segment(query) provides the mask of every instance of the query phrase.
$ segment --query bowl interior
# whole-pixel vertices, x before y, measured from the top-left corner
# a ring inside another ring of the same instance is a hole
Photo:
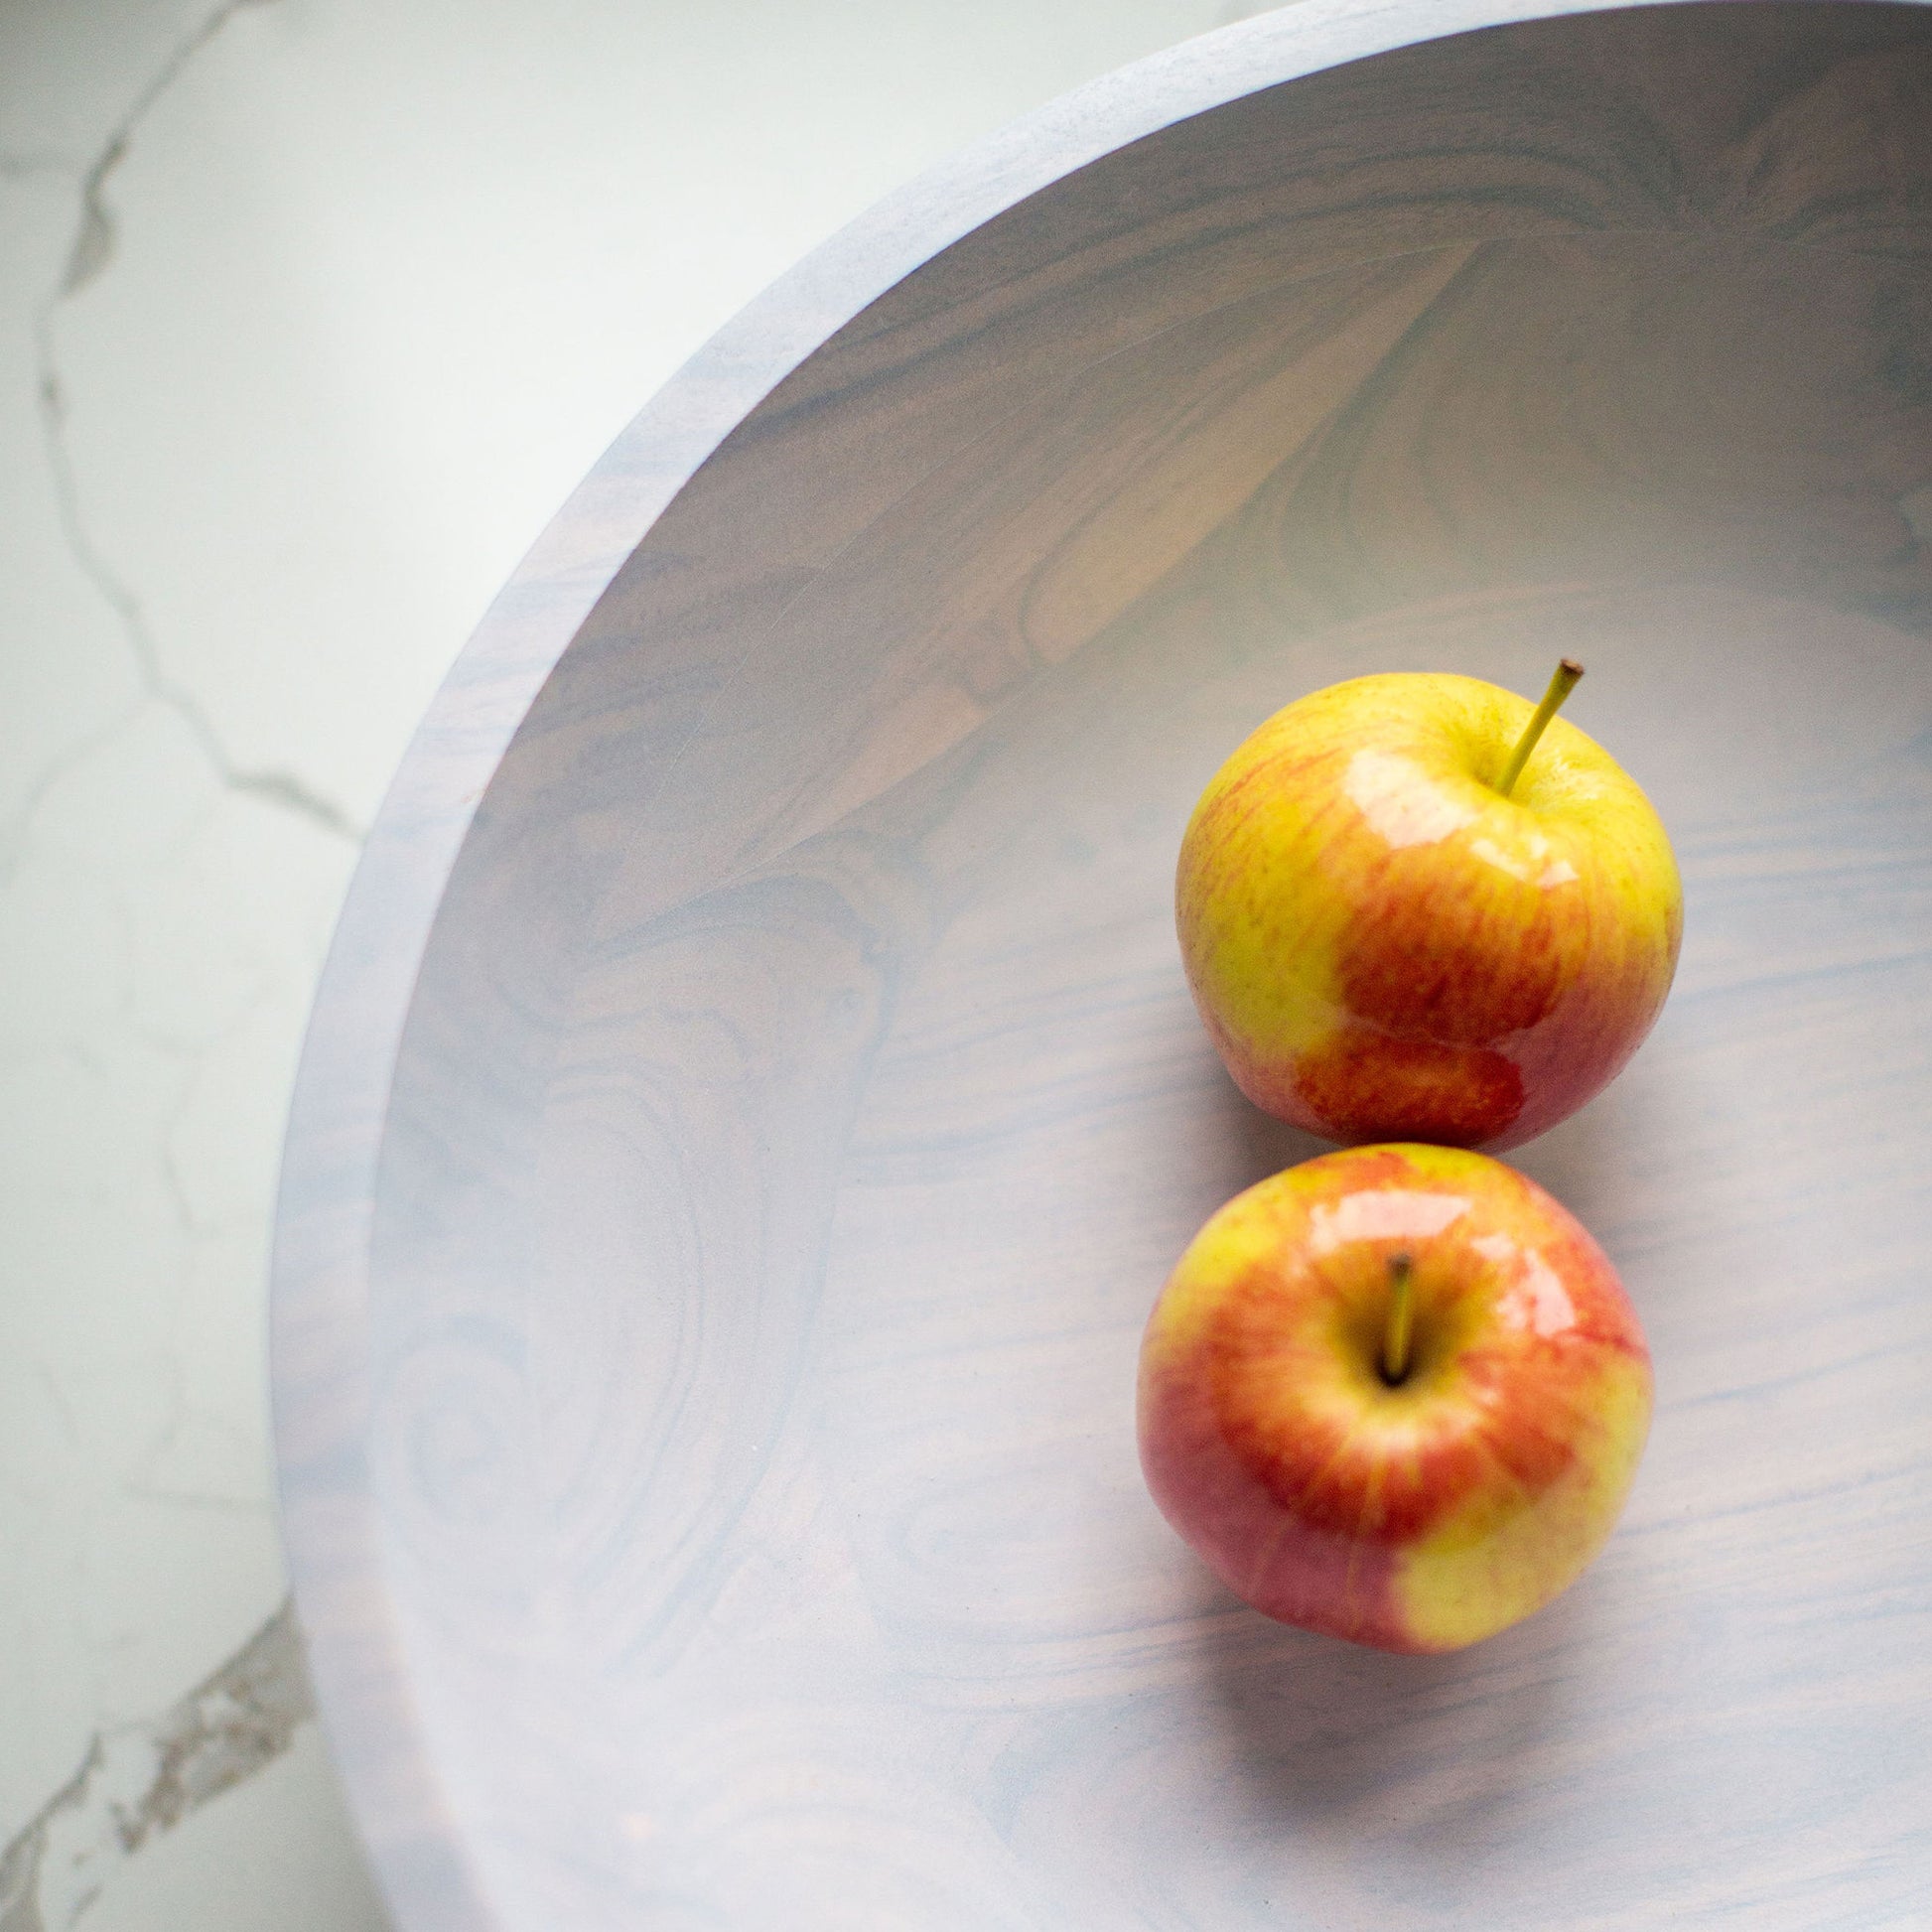
[[[424,961],[392,1096],[374,1237],[374,1480],[423,1737],[466,1854],[503,1927],[1092,1928],[1889,1923],[1932,1884],[1932,1299],[1924,1296],[1932,1091],[1932,15],[1907,7],[1719,5],[1585,16],[1436,41],[1244,97],[1112,154],[975,231],[842,330],[749,417],[637,549],[552,677],[482,803]],[[1576,1590],[1505,1637],[1446,1660],[1389,1659],[1266,1624],[1220,1591],[1159,1520],[1138,1479],[1131,1389],[1140,1326],[1173,1259],[1203,1217],[1239,1187],[1318,1149],[1250,1110],[1222,1074],[1190,1009],[1171,933],[1172,862],[1193,796],[1236,741],[1297,694],[1368,669],[1449,668],[1537,693],[1562,651],[1590,666],[1571,713],[1648,787],[1676,841],[1689,895],[1683,970],[1653,1040],[1596,1104],[1514,1159],[1582,1215],[1625,1274],[1657,1356],[1658,1422],[1623,1529]]]

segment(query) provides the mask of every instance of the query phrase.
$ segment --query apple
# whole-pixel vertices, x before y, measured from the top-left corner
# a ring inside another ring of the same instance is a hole
[[[1151,1493],[1170,1522],[1235,1593],[1274,1619],[1394,1651],[1450,1651],[1496,1633],[1547,1603],[1580,1575],[1605,1541],[1624,1503],[1647,1435],[1652,1403],[1651,1361],[1640,1325],[1611,1266],[1580,1222],[1521,1173],[1473,1151],[1388,1144],[1327,1154],[1260,1182],[1217,1211],[1186,1249],[1155,1308],[1142,1347],[1138,1399],[1141,1457]]]
[[[1682,932],[1682,889],[1667,834],[1640,787],[1589,737],[1553,714],[1583,670],[1566,659],[1541,707],[1481,680],[1450,674],[1380,674],[1339,683],[1290,704],[1251,735],[1211,780],[1187,824],[1176,871],[1176,919],[1184,965],[1199,1012],[1236,1084],[1263,1110],[1331,1141],[1421,1140],[1503,1151],[1564,1120],[1611,1080],[1647,1034],[1671,986]]]

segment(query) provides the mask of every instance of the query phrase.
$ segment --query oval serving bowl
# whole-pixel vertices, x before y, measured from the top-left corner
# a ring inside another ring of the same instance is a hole
[[[321,990],[290,1126],[274,1277],[274,1388],[286,1530],[326,1723],[403,1932],[1245,1928],[1902,1924],[1932,1891],[1931,1300],[1921,1290],[1932,1166],[1932,12],[1910,4],[1575,6],[1311,0],[1167,53],[1036,115],[891,201],[777,284],[645,410],[567,506],[459,661],[397,777],[351,891]],[[1174,1254],[1228,1194],[1313,1150],[1236,1096],[1193,1019],[1173,943],[1170,892],[1177,832],[1202,781],[1258,719],[1300,693],[1365,669],[1452,668],[1535,693],[1565,650],[1592,668],[1572,713],[1647,785],[1679,843],[1690,915],[1679,989],[1645,1051],[1599,1101],[1517,1158],[1588,1223],[1626,1275],[1657,1352],[1659,1418],[1624,1527],[1579,1587],[1504,1638],[1445,1660],[1384,1658],[1266,1624],[1216,1588],[1153,1513],[1134,1461],[1131,1389],[1138,1330]]]

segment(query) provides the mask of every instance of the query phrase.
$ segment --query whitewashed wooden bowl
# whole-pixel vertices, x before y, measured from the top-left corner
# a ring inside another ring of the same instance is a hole
[[[287,1533],[328,1725],[405,1932],[1030,1932],[1925,1926],[1932,1908],[1932,14],[1910,5],[1554,7],[1549,0],[1316,0],[1166,54],[1063,102],[912,188],[815,255],[727,332],[637,421],[566,508],[464,655],[403,767],[355,882],[318,1005],[288,1143],[275,1291],[275,1383]],[[1653,1041],[1601,1100],[1519,1158],[1591,1225],[1625,1273],[1656,1349],[1660,1410],[1631,1509],[1605,1557],[1569,1596],[1499,1640],[1445,1660],[1391,1659],[1266,1624],[1216,1588],[1145,1499],[1131,1440],[1131,1367],[1150,1301],[1196,1222],[1241,1185],[1313,1150],[1239,1101],[1193,1020],[1171,936],[1175,836],[1198,785],[1253,723],[1299,693],[1366,668],[1453,667],[1536,692],[1560,649],[1591,666],[1574,714],[1648,785],[1680,844],[1690,912],[1680,983]]]

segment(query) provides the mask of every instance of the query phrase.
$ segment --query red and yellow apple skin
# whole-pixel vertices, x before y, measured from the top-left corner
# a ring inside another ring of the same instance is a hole
[[[1263,1110],[1332,1141],[1420,1140],[1498,1151],[1519,1145],[1570,1115],[1613,1078],[1649,1031],[1672,983],[1682,930],[1682,892],[1669,840],[1643,792],[1597,745],[1561,717],[1552,721],[1508,798],[1494,787],[1535,707],[1518,695],[1470,677],[1400,673],[1351,679],[1304,698],[1271,718],[1234,753],[1201,796],[1183,838],[1176,875],[1176,921],[1187,977],[1208,1032],[1238,1086]]]
[[[1579,1576],[1605,1542],[1623,1505],[1647,1437],[1653,1393],[1649,1353],[1638,1320],[1610,1265],[1585,1229],[1547,1193],[1508,1167],[1471,1151],[1395,1144],[1327,1154],[1241,1193],[1210,1219],[1183,1255],[1150,1318],[1140,1361],[1139,1434],[1145,1477],[1165,1517],[1237,1594],[1274,1619],[1396,1652],[1448,1652],[1496,1633],[1547,1603]],[[1413,1327],[1409,1374],[1392,1387],[1380,1369],[1397,1255],[1409,1257]]]

